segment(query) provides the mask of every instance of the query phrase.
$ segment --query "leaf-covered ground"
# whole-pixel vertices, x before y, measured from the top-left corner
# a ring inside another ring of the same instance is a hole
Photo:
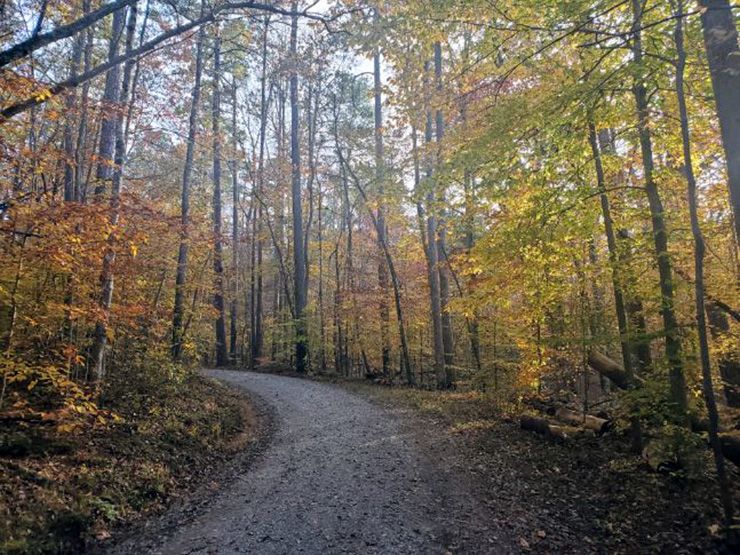
[[[213,469],[232,453],[244,449],[253,436],[254,420],[250,405],[243,396],[208,379],[191,375],[179,384],[165,385],[146,394],[134,393],[116,402],[114,410],[123,419],[120,423],[97,427],[61,436],[51,428],[38,424],[5,426],[0,437],[0,553],[78,553],[113,534],[118,527],[154,513],[172,501],[208,481]]]
[[[722,553],[731,551],[716,535],[721,519],[717,485],[713,478],[712,461],[708,451],[699,455],[698,468],[689,477],[683,473],[660,473],[652,471],[641,458],[628,455],[628,445],[616,435],[570,440],[566,443],[554,443],[536,434],[519,430],[517,419],[494,409],[490,399],[473,392],[434,392],[351,383],[348,387],[373,399],[387,408],[425,414],[428,430],[418,435],[429,444],[427,448],[477,485],[488,506],[495,509],[499,523],[517,534],[523,552],[552,553]],[[732,468],[735,484],[739,483],[737,470]]]

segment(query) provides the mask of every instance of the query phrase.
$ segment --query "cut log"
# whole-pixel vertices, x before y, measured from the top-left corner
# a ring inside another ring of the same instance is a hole
[[[545,435],[549,434],[549,422],[545,419],[533,416],[525,415],[520,418],[520,426],[522,430],[533,431]]]
[[[558,425],[550,424],[548,429],[548,433],[549,437],[554,438],[565,441],[572,437],[583,434],[584,430],[577,428],[569,426]]]
[[[609,420],[590,415],[585,415],[565,408],[558,408],[554,416],[559,420],[573,426],[580,426],[593,431],[598,434],[602,434],[608,431],[610,424]]]
[[[731,432],[720,433],[719,435],[723,456],[738,466],[740,466],[740,430],[736,430]]]
[[[588,363],[595,371],[604,376],[621,389],[631,389],[639,384],[639,380],[633,376],[629,376],[623,367],[618,363],[600,352],[592,350],[588,356]]]
[[[550,438],[561,440],[566,440],[570,437],[580,434],[583,430],[574,427],[563,425],[557,425],[552,423],[545,419],[538,417],[529,415],[525,415],[520,418],[520,426],[522,430],[533,431]]]

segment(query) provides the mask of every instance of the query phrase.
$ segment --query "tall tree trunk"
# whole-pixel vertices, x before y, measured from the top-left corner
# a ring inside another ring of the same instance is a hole
[[[198,124],[198,110],[200,101],[203,60],[203,52],[205,37],[205,27],[200,28],[196,42],[194,82],[191,97],[188,137],[186,147],[186,156],[183,173],[181,199],[181,231],[176,276],[171,352],[175,361],[180,360],[182,352],[185,293],[185,287],[187,276],[189,240],[189,220],[190,188]]]
[[[426,169],[426,210],[427,214],[426,225],[426,234],[427,240],[426,253],[428,280],[430,292],[430,312],[432,329],[434,362],[434,370],[438,388],[445,389],[448,385],[448,378],[446,370],[443,331],[442,308],[440,294],[440,283],[438,267],[439,263],[436,238],[437,234],[437,222],[435,214],[435,202],[432,163],[427,152]],[[426,113],[425,134],[425,141],[428,146],[433,142],[433,128],[431,106],[428,106]],[[414,151],[417,151],[415,133],[412,137]],[[428,61],[425,65],[426,74],[429,70]]]
[[[93,343],[91,351],[92,373],[94,379],[101,381],[105,378],[105,351],[107,343],[110,310],[112,305],[114,285],[114,265],[116,257],[116,252],[114,248],[115,239],[115,229],[118,225],[120,212],[120,193],[126,147],[124,137],[124,115],[123,106],[127,105],[132,70],[134,63],[134,59],[129,59],[124,66],[122,82],[120,88],[119,104],[114,129],[115,140],[109,222],[114,231],[108,236],[108,243],[109,247],[103,259],[103,267],[101,276],[102,292],[99,304],[103,316],[96,323]],[[126,32],[125,48],[127,53],[132,50],[137,18],[137,4],[133,3],[129,9],[129,17]]]
[[[352,320],[351,325],[351,338],[349,332],[345,333],[345,345],[344,350],[347,363],[347,376],[352,375],[354,369],[353,364],[358,361],[353,359],[354,350],[358,349],[364,352],[359,327],[358,307],[355,284],[354,251],[354,239],[352,207],[350,200],[347,172],[342,164],[341,175],[341,180],[343,196],[343,216],[347,232],[347,237],[345,259],[345,290],[349,296]],[[336,147],[338,154],[341,150],[337,140]]]
[[[735,240],[740,242],[740,92],[740,50],[738,46],[738,34],[736,28],[736,18],[729,0],[699,0],[699,4],[702,9],[701,19],[704,39],[715,98],[717,116],[719,120],[723,145],[727,164],[728,182],[734,217]]]
[[[317,210],[317,229],[318,251],[318,304],[320,335],[320,373],[325,374],[327,370],[326,353],[326,336],[325,323],[324,300],[324,282],[323,243],[323,209],[322,205],[323,201],[323,197],[321,181],[319,180],[317,184],[317,199],[318,203]]]
[[[98,163],[96,171],[96,182],[94,191],[96,196],[104,194],[106,187],[106,182],[110,181],[113,173],[113,162],[115,143],[115,134],[118,117],[117,112],[121,86],[120,77],[120,65],[116,64],[107,71],[105,82],[104,91],[102,99],[102,117],[98,153]],[[118,48],[125,21],[125,9],[120,9],[113,14],[111,33],[108,50],[108,61],[114,60],[118,55]]]
[[[216,366],[220,367],[228,364],[228,356],[226,340],[224,294],[224,278],[222,232],[221,166],[221,141],[220,120],[221,116],[220,99],[221,57],[221,42],[220,31],[218,23],[215,28],[213,80],[212,119],[213,149],[213,226],[214,258],[214,284],[213,305],[217,315],[215,322],[215,332]]]
[[[308,185],[309,195],[309,215],[304,238],[304,255],[307,272],[305,288],[308,293],[309,287],[309,281],[308,277],[310,267],[308,261],[310,235],[314,211],[314,200],[316,202],[318,217],[318,259],[319,273],[317,286],[318,290],[318,304],[317,308],[319,319],[319,367],[321,372],[325,372],[325,338],[323,308],[323,292],[322,275],[323,271],[322,250],[322,229],[321,184],[317,177],[317,157],[320,153],[321,145],[317,143],[319,124],[319,114],[321,107],[321,84],[322,78],[320,67],[313,77],[317,85],[311,84],[307,96],[308,122],[308,151],[309,173]]]
[[[303,226],[301,192],[301,166],[299,136],[298,61],[297,52],[298,18],[295,14],[291,19],[290,49],[291,63],[290,86],[291,126],[291,165],[293,244],[294,277],[295,321],[295,357],[296,371],[304,374],[307,370],[307,334],[305,317],[306,295],[305,287],[306,273],[303,237]],[[298,2],[294,0],[292,4],[292,9],[295,13],[298,8]]]
[[[141,58],[135,59],[133,75],[131,83],[131,89],[126,118],[126,123],[124,136],[128,142],[130,127],[133,118],[133,114],[137,99],[136,95],[141,66]],[[144,43],[150,14],[151,0],[146,0],[146,6],[142,23],[139,34],[138,43],[138,47],[141,47]]]
[[[251,304],[252,310],[251,364],[254,365],[262,355],[264,338],[263,329],[263,271],[262,267],[264,243],[262,226],[263,218],[263,207],[260,202],[257,209],[253,232],[256,243],[255,280],[254,292]],[[265,146],[268,115],[267,80],[267,63],[268,37],[270,21],[269,15],[265,17],[262,41],[260,91],[260,123],[258,164],[259,168],[258,187],[258,194],[262,195],[264,190],[265,168]]]
[[[629,330],[627,312],[625,307],[623,283],[619,271],[619,261],[616,237],[612,219],[610,202],[607,194],[605,177],[596,129],[592,114],[589,114],[588,131],[590,145],[594,161],[605,233],[607,240],[608,253],[611,270],[614,301],[620,340],[620,344],[624,367],[627,377],[631,380],[634,374],[632,364],[632,352],[629,337]],[[632,445],[633,451],[640,452],[642,447],[642,437],[639,420],[634,417],[631,421]]]
[[[376,218],[378,222],[377,232],[378,248],[381,253],[378,263],[378,283],[380,291],[379,301],[381,344],[382,374],[389,377],[391,352],[389,333],[389,309],[388,302],[389,294],[388,271],[386,260],[382,256],[383,246],[387,242],[384,209],[384,182],[385,178],[384,159],[382,100],[381,59],[380,48],[377,43],[374,48],[373,58],[374,100],[374,139],[375,177],[377,185],[378,205]],[[378,9],[374,8],[374,26],[379,27],[379,18]]]
[[[447,265],[441,262],[446,260],[447,255],[446,240],[446,207],[445,191],[443,186],[439,181],[436,183],[437,201],[439,208],[439,217],[437,223],[437,238],[436,242],[440,288],[440,298],[442,314],[443,340],[446,370],[445,387],[450,388],[454,383],[454,377],[452,371],[452,367],[454,356],[454,341],[451,315],[448,308],[450,293],[449,278]],[[440,42],[434,42],[434,49],[435,87],[437,94],[437,103],[441,101],[443,91],[442,78],[442,59],[441,46]],[[435,117],[435,132],[437,144],[437,166],[442,164],[442,143],[444,136],[444,115],[441,107],[437,106]]]
[[[230,304],[230,356],[233,363],[237,363],[239,351],[238,346],[238,314],[239,284],[239,220],[238,216],[239,198],[237,151],[237,84],[234,78],[232,94],[232,158],[230,162],[232,177],[232,266],[231,270],[232,276],[232,296]]]
[[[278,164],[282,169],[286,154],[286,119],[287,103],[286,90],[282,83],[278,81],[278,101],[276,106],[277,116],[276,142]],[[282,324],[283,310],[287,296],[282,292],[288,288],[281,264],[277,269],[274,279],[273,314],[276,321]],[[280,251],[280,245],[284,238],[284,193],[282,187],[277,191],[278,205],[276,212],[276,229],[274,235],[271,230],[274,255],[279,260],[283,260]],[[284,326],[280,325],[272,334],[271,359],[276,360],[278,353],[282,351],[282,337],[284,333]]]
[[[428,251],[427,224],[421,189],[421,176],[420,159],[418,145],[417,127],[412,123],[411,128],[414,192],[417,215],[418,228],[421,245],[425,256],[427,275],[427,280],[431,290],[431,284],[433,276],[433,269]],[[422,385],[425,385],[424,344],[423,328],[419,328],[419,376]],[[432,320],[432,329],[434,330],[434,323]],[[435,363],[437,359],[435,350]]]
[[[709,440],[713,451],[720,490],[720,496],[724,511],[725,523],[728,528],[733,524],[733,508],[732,489],[728,476],[718,433],[719,417],[712,379],[712,374],[705,311],[704,265],[705,245],[699,221],[695,178],[693,170],[689,123],[684,88],[684,78],[686,59],[684,40],[683,19],[684,15],[683,0],[677,0],[678,12],[675,19],[676,23],[674,37],[677,52],[676,77],[675,84],[679,110],[685,174],[692,233],[694,241],[695,281],[694,285],[697,329],[699,344],[703,393],[709,419]],[[740,97],[740,90],[736,90],[735,95]]]
[[[465,228],[464,239],[464,243],[467,254],[470,255],[474,246],[474,221],[473,217],[474,195],[473,188],[474,186],[472,174],[469,169],[465,169],[463,179],[465,204],[464,211],[464,224]],[[480,339],[478,310],[474,309],[472,317],[467,318],[467,323],[470,346],[470,351],[473,363],[476,371],[481,372],[482,368],[480,348]],[[473,291],[470,282],[467,288],[469,294]]]
[[[674,297],[671,260],[668,248],[668,236],[665,221],[663,204],[655,181],[651,132],[649,126],[649,111],[646,87],[642,77],[638,76],[635,80],[633,90],[637,112],[637,125],[643,166],[645,187],[651,215],[655,253],[659,274],[659,282],[661,294],[661,314],[663,322],[667,357],[669,365],[670,399],[674,407],[674,416],[677,422],[686,422],[688,405],[682,359],[681,345],[677,321],[674,308]],[[633,37],[632,45],[633,61],[638,71],[642,71],[643,54],[640,28],[642,24],[642,0],[632,0],[633,18]]]
[[[473,174],[470,167],[464,167],[463,182],[464,206],[463,225],[464,233],[463,238],[466,254],[470,257],[475,241],[474,210],[475,202],[475,184]],[[470,347],[470,353],[475,370],[480,373],[482,368],[480,349],[479,320],[478,309],[474,308],[472,317],[466,317]],[[470,54],[470,32],[465,30],[463,40],[462,61],[463,67],[468,67]],[[460,110],[461,119],[464,132],[468,132],[468,101],[467,97],[463,92]],[[468,280],[467,289],[468,295],[473,292],[472,280]]]

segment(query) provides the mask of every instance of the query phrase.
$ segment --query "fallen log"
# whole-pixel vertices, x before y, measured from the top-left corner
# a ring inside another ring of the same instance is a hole
[[[582,430],[569,426],[554,424],[545,419],[539,417],[528,415],[523,415],[520,419],[520,425],[521,429],[535,432],[548,437],[564,441],[582,432]]]
[[[533,416],[523,415],[520,419],[520,425],[521,429],[529,431],[533,431],[545,435],[547,435],[549,431],[549,422],[545,419]]]
[[[604,376],[621,389],[630,389],[640,384],[640,380],[634,376],[630,376],[620,364],[598,351],[592,350],[588,356],[588,363],[595,371]]]
[[[566,426],[550,424],[549,426],[548,433],[549,437],[558,439],[562,441],[566,441],[571,437],[582,434],[585,431],[571,426]]]
[[[574,426],[580,426],[593,431],[597,434],[602,434],[609,430],[610,425],[610,421],[606,419],[591,415],[584,415],[566,408],[560,407],[555,413],[555,418],[568,424]]]
[[[740,467],[740,430],[733,430],[735,431],[720,433],[719,435],[720,443],[722,448],[722,452],[725,457],[736,465]]]

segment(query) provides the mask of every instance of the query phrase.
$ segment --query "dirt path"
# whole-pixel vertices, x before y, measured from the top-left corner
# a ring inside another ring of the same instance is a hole
[[[173,529],[145,534],[151,538],[144,544],[141,537],[122,543],[112,552],[177,554],[190,553],[443,553],[450,552],[501,553],[520,551],[512,547],[512,539],[496,536],[488,526],[491,521],[486,504],[477,499],[475,487],[468,488],[458,469],[448,469],[444,458],[428,451],[406,420],[412,416],[402,411],[391,412],[337,386],[292,378],[246,372],[212,371],[208,374],[257,395],[274,408],[274,433],[263,454],[217,494],[204,511]]]

